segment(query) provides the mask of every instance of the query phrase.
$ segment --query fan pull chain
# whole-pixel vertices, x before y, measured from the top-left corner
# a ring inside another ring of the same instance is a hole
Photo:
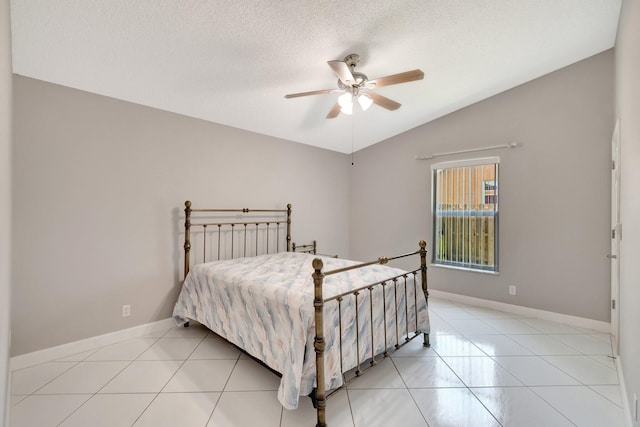
[[[353,167],[354,165],[354,123],[355,117],[354,119],[355,114],[350,118],[352,119],[351,128],[352,128],[351,131],[352,149],[351,158],[352,162],[351,163]]]

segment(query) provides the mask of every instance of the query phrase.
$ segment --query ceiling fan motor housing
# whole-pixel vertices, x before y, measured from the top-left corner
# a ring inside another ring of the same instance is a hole
[[[339,78],[337,82],[338,87],[342,90],[349,91],[357,90],[358,88],[363,87],[368,80],[368,77],[364,73],[356,72],[352,72],[355,81],[349,85],[344,84]]]
[[[349,54],[344,58],[344,62],[351,68],[355,68],[355,67],[360,61],[360,56],[357,54]]]

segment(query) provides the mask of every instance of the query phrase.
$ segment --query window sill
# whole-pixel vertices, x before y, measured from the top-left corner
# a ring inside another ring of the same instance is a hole
[[[500,274],[498,270],[497,272],[492,271],[482,270],[463,267],[438,264],[430,263],[428,267],[442,268],[446,269],[462,271],[476,273],[492,275],[496,276]]]

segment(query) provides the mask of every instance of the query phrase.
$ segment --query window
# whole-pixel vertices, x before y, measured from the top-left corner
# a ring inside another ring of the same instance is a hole
[[[498,272],[498,200],[499,184],[498,175],[499,157],[441,163],[431,165],[433,178],[432,182],[433,212],[433,264],[494,272]]]

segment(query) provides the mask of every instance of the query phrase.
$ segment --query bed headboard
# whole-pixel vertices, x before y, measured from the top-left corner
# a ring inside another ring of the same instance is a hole
[[[286,209],[193,209],[191,201],[185,201],[184,264],[184,278],[188,274],[190,266],[190,257],[193,243],[200,242],[198,261],[204,262],[214,259],[228,259],[236,257],[250,256],[285,250],[291,252],[291,204],[287,204]],[[211,258],[207,259],[207,248]],[[217,257],[212,254],[217,251]]]

